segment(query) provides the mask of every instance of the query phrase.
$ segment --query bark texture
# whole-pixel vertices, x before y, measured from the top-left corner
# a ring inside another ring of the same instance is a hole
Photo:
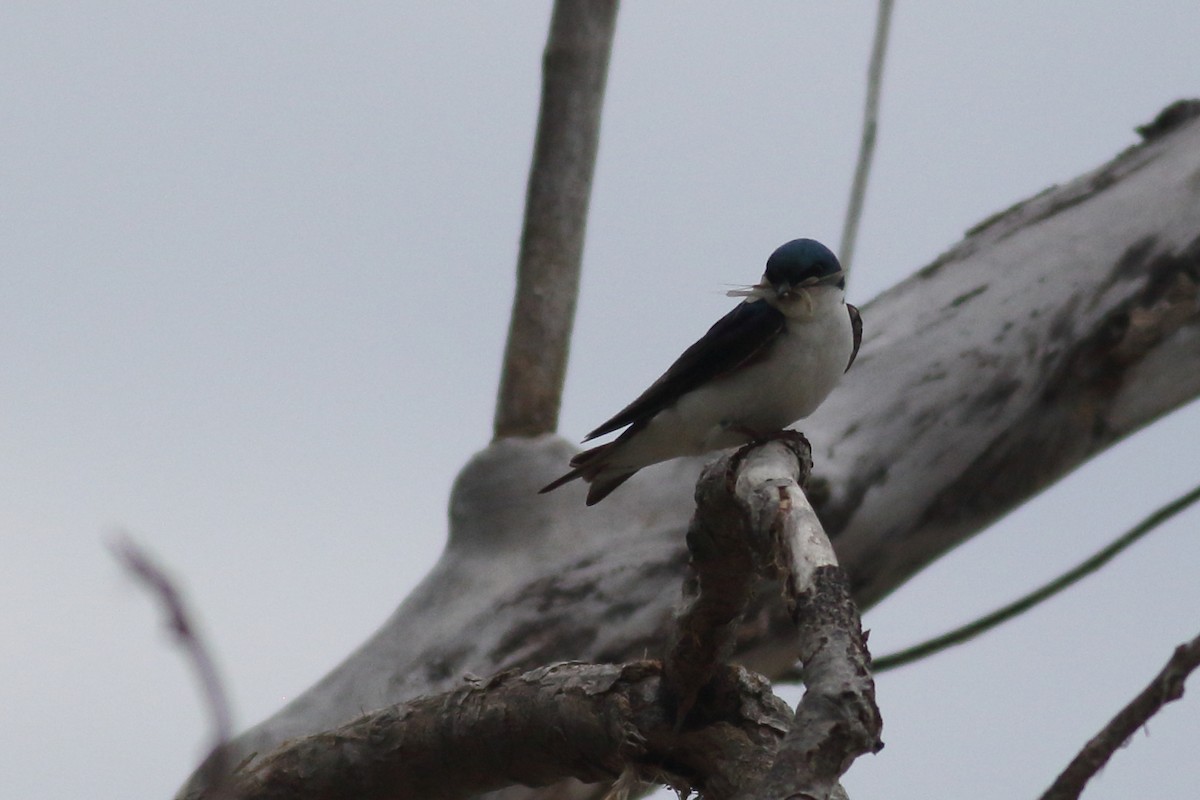
[[[790,709],[773,695],[768,682],[743,670],[724,668],[710,685],[703,716],[680,728],[664,710],[661,665],[656,662],[635,662],[624,665],[553,664],[523,673],[503,673],[485,681],[477,679],[447,693],[369,713],[329,731],[293,740],[274,752],[244,763],[220,792],[222,800],[428,800],[463,797],[516,783],[540,787],[569,777],[593,781],[615,780],[628,763],[637,763],[653,776],[682,788],[700,788],[716,800],[729,797],[750,773],[765,771],[793,717]],[[197,786],[187,797],[198,800],[217,796]]]
[[[1106,447],[1200,395],[1200,123],[1190,105],[1145,128],[1146,140],[1094,171],[1025,201],[973,228],[964,240],[932,264],[862,308],[867,335],[853,370],[803,430],[815,448],[811,496],[859,605],[871,605],[945,552]],[[448,545],[438,565],[371,639],[307,692],[235,741],[238,752],[269,751],[285,739],[329,729],[360,713],[454,687],[464,674],[526,669],[566,659],[614,662],[662,656],[687,559],[684,543],[700,459],[684,459],[644,470],[605,502],[587,509],[576,486],[539,496],[536,489],[560,473],[575,447],[558,436],[497,440],[466,464],[450,495]],[[794,665],[794,627],[777,604],[751,604],[736,635],[735,658],[753,670],[774,676]],[[507,791],[503,797],[570,797],[589,790],[558,785],[546,790]]]

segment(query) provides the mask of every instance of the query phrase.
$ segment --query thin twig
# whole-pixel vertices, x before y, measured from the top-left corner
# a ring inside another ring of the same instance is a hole
[[[541,106],[528,184],[515,292],[494,421],[494,437],[534,436],[556,430],[577,298],[589,200],[599,138],[602,105],[618,5],[617,0],[556,0],[544,55]]]
[[[233,731],[232,717],[226,693],[213,657],[192,620],[181,593],[167,574],[142,547],[126,534],[120,534],[110,542],[110,548],[117,561],[156,596],[166,613],[169,630],[191,664],[193,672],[199,682],[204,702],[210,713],[212,725],[212,750],[204,765],[207,784],[214,788],[212,797],[222,796],[220,790],[230,774],[228,747]]]
[[[879,101],[882,83],[883,70],[893,5],[893,0],[879,0],[877,21],[871,57],[868,70],[868,80],[860,148],[843,228],[839,254],[842,267],[849,271],[851,266],[877,134]]]
[[[1126,741],[1167,703],[1182,698],[1185,680],[1200,665],[1200,636],[1178,647],[1160,673],[1095,736],[1084,747],[1042,796],[1040,800],[1072,800],[1080,795],[1087,783],[1108,761],[1117,749],[1123,746]]]
[[[1072,569],[1017,600],[963,626],[914,646],[875,659],[873,668],[875,674],[907,664],[970,640],[1045,601],[1098,570],[1123,551],[1171,518],[1200,500],[1200,485],[1157,509],[1111,543]]]

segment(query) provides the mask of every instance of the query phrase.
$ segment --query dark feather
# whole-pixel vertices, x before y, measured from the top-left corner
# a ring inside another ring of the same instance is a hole
[[[605,468],[605,458],[610,451],[638,433],[644,426],[644,422],[634,425],[625,431],[614,441],[585,450],[572,457],[569,463],[571,470],[539,490],[539,494],[550,492],[578,478],[582,478],[590,484],[587,505],[592,505],[598,502],[636,473],[636,469],[626,473],[611,475],[604,478],[599,477]]]
[[[578,469],[573,469],[540,489],[538,494],[544,494],[554,490],[582,476],[582,471]]]
[[[565,484],[581,477],[592,480],[598,472],[603,456],[615,442],[587,449],[572,457],[569,463],[571,470],[538,491],[540,495],[554,490]]]
[[[639,421],[645,421],[676,402],[681,396],[721,375],[736,369],[765,354],[767,347],[785,329],[784,315],[762,299],[740,304],[715,323],[701,339],[692,345],[672,364],[670,368],[636,399],[612,418],[588,434],[584,442]]]
[[[862,319],[858,307],[847,303],[847,307],[851,322],[853,337],[853,348],[845,371],[848,371],[854,362],[858,353],[861,344],[863,328]]]
[[[585,503],[588,507],[598,503],[635,474],[637,470],[626,472],[601,479],[597,479],[590,483]]]

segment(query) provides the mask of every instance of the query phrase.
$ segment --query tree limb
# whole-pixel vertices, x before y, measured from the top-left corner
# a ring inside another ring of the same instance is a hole
[[[625,665],[554,664],[523,673],[510,672],[470,683],[452,691],[364,715],[333,730],[291,740],[264,757],[242,765],[229,786],[230,800],[421,800],[460,798],[513,784],[542,786],[570,777],[591,782],[615,778],[628,763],[636,763],[646,773],[683,789],[698,788],[715,800],[726,798],[741,784],[746,769],[770,758],[792,718],[790,710],[770,692],[769,683],[743,670],[727,668],[719,671],[706,699],[703,716],[681,730],[663,709],[661,666],[655,662],[638,662]],[[208,799],[208,791],[198,787],[186,796],[191,800]]]
[[[702,688],[720,664],[724,663],[734,651],[739,626],[753,594],[760,588],[765,573],[781,560],[770,534],[774,517],[763,520],[761,507],[751,509],[749,476],[765,480],[760,460],[769,459],[766,473],[802,486],[811,468],[810,444],[801,438],[790,454],[777,453],[777,449],[751,445],[707,466],[696,486],[696,508],[687,535],[690,574],[684,585],[684,606],[679,610],[664,668],[668,687],[679,703],[678,718],[685,717]]]
[[[794,467],[785,472],[776,466],[780,456],[769,451],[772,446],[750,450],[747,461],[737,473],[736,495],[754,522],[747,542],[767,541],[763,554],[782,583],[788,612],[796,630],[797,653],[804,666],[806,690],[790,729],[762,783],[742,796],[771,798],[794,797],[829,798],[837,787],[839,779],[857,756],[881,749],[880,733],[882,722],[875,700],[869,654],[856,607],[850,597],[847,578],[838,566],[833,547],[796,479]],[[802,452],[793,454],[800,462],[799,473],[807,472],[807,441]],[[711,468],[702,477],[702,486],[710,482]]]
[[[873,604],[931,561],[1110,445],[1200,394],[1200,123],[1190,111],[1155,129],[1149,139],[1096,170],[1040,194],[982,224],[936,262],[862,308],[867,334],[857,362],[828,402],[804,424],[815,464],[808,492],[861,607]],[[465,673],[487,674],[572,658],[607,663],[662,654],[687,557],[683,546],[700,459],[680,459],[644,470],[604,503],[585,510],[578,487],[537,495],[576,450],[562,438],[497,440],[466,464],[450,494],[448,544],[437,566],[373,637],[311,689],[235,742],[239,753],[269,750],[285,739],[330,728],[359,712],[446,690]],[[794,625],[774,604],[751,604],[740,632],[735,656],[745,666],[770,676],[789,669],[795,657]]]
[[[1200,666],[1200,636],[1177,647],[1169,661],[1145,689],[1119,712],[1081,751],[1042,796],[1040,800],[1073,800],[1079,796],[1088,782],[1108,761],[1117,749],[1121,747],[1167,703],[1182,698],[1184,691],[1184,684],[1188,676]]]
[[[878,750],[881,723],[869,669],[870,659],[857,613],[830,543],[800,487],[811,467],[810,445],[797,434],[788,440],[744,447],[706,467],[696,487],[697,508],[687,538],[694,575],[685,586],[690,600],[680,615],[665,669],[668,690],[679,703],[676,719],[684,719],[717,665],[734,650],[738,624],[753,591],[770,578],[773,596],[778,598],[780,587],[797,634],[796,653],[805,665],[807,690],[782,749],[762,774],[747,779],[739,797],[829,796],[839,778],[859,754]]]
[[[695,595],[678,618],[678,632],[665,667],[646,661],[619,666],[561,663],[518,674],[515,670],[441,694],[368,714],[332,730],[289,741],[263,758],[244,764],[225,788],[227,797],[243,800],[369,798],[459,798],[516,784],[537,788],[569,777],[586,783],[614,778],[623,773],[702,793],[709,800],[765,796],[829,796],[841,774],[860,753],[877,750],[880,722],[860,623],[831,546],[798,484],[810,466],[808,442],[798,435],[787,441],[748,446],[710,465],[697,485],[697,512],[688,539],[696,575],[687,583]],[[781,589],[798,632],[797,649],[807,668],[808,689],[795,719],[762,679],[721,663],[733,651],[736,618],[759,583]],[[186,797],[205,800],[213,791],[196,785]]]
[[[541,106],[528,185],[515,292],[494,421],[494,438],[532,436],[556,430],[577,298],[589,200],[599,137],[602,104],[618,5],[617,0],[556,0],[544,56]]]

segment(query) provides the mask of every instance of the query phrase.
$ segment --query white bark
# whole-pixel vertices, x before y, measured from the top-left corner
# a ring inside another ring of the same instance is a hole
[[[861,606],[872,604],[936,557],[1120,438],[1200,394],[1200,121],[1192,117],[1065,186],[1053,188],[982,224],[939,260],[862,308],[866,335],[858,361],[826,405],[803,426],[813,445],[814,473],[828,491],[809,490]],[[686,558],[683,539],[693,507],[691,495],[703,459],[684,459],[645,470],[601,504],[585,509],[579,487],[538,496],[537,489],[559,474],[575,447],[557,436],[496,441],[465,466],[450,495],[450,538],[439,564],[373,637],[312,689],[236,741],[238,752],[267,751],[286,738],[330,728],[361,712],[450,688],[469,672],[479,675],[570,659],[609,662],[661,655]],[[743,626],[740,661],[770,676],[792,665],[793,647],[787,619],[762,608]]]

